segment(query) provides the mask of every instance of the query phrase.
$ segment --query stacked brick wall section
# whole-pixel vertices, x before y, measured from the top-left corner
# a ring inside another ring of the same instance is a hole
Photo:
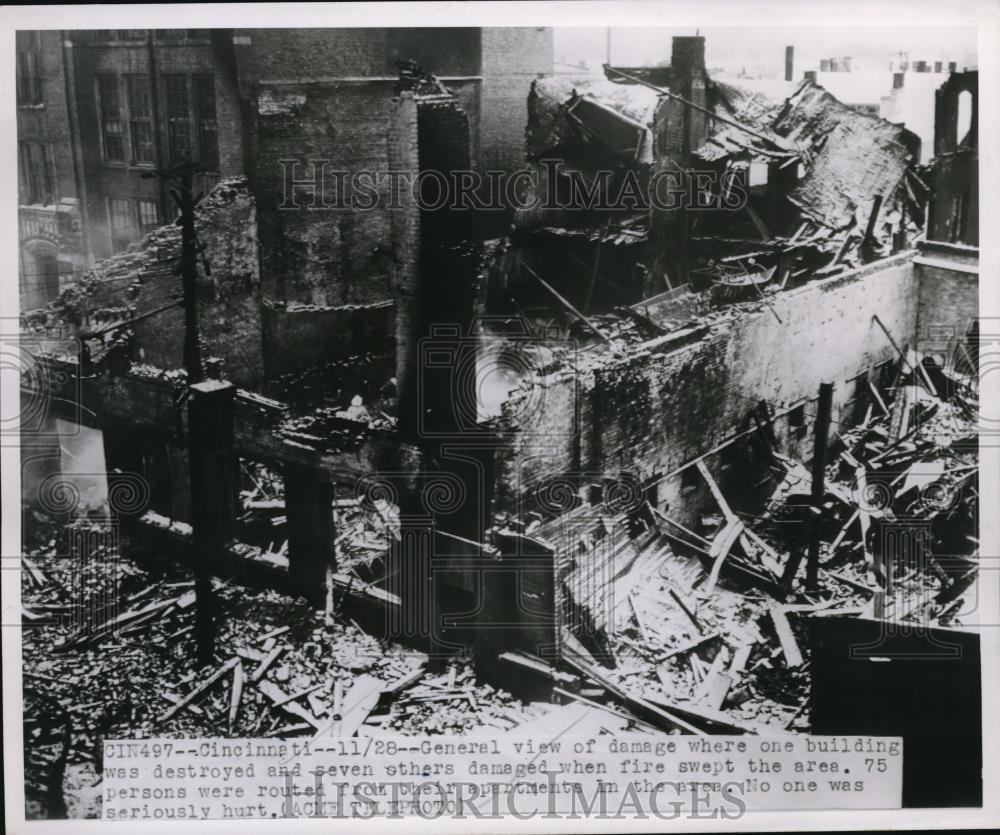
[[[920,289],[917,323],[917,349],[946,363],[958,349],[957,344],[965,339],[979,315],[979,248],[960,244],[951,244],[927,241],[920,244],[920,253],[915,263]]]
[[[670,507],[679,520],[691,519],[711,501],[701,482],[677,471],[693,459],[711,452],[745,429],[747,416],[760,400],[766,401],[774,414],[778,445],[785,453],[804,460],[810,456],[814,402],[820,381],[834,382],[834,422],[852,412],[860,375],[871,375],[879,364],[894,358],[894,350],[872,317],[877,314],[899,344],[913,344],[917,320],[917,297],[911,252],[868,267],[773,297],[772,306],[782,321],[780,325],[770,310],[760,305],[712,325],[710,330],[678,348],[660,353],[653,348],[637,356],[610,361],[582,379],[575,395],[571,378],[550,387],[531,421],[531,428],[518,436],[504,473],[515,476],[520,493],[528,493],[550,476],[563,472],[630,473],[645,483],[660,482],[652,497],[661,508]],[[578,435],[566,430],[578,414],[582,430]],[[796,407],[802,407],[802,427],[793,425]],[[717,469],[717,455],[708,456],[709,469]]]

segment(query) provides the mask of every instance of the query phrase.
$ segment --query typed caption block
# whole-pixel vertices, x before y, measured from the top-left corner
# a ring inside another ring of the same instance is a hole
[[[495,737],[375,737],[299,739],[189,740],[175,739],[106,741],[104,748],[103,816],[107,820],[342,818],[519,818],[697,818],[734,819],[753,811],[873,809],[901,808],[902,740],[888,737],[654,736],[636,733],[544,739],[506,735]]]

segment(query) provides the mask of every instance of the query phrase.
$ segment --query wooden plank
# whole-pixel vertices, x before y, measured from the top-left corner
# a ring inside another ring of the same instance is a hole
[[[281,709],[304,720],[316,730],[321,732],[328,727],[322,723],[306,709],[294,701],[288,701],[287,695],[279,686],[268,680],[264,679],[257,683],[258,689],[276,705],[280,704]]]
[[[515,651],[502,653],[498,656],[498,660],[504,661],[532,671],[552,680],[566,684],[573,684],[579,681],[577,676],[560,671],[545,662]]]
[[[294,701],[307,696],[316,691],[330,686],[330,681],[323,681],[288,695],[279,700],[274,703],[275,707],[281,706],[287,702]]]
[[[877,388],[873,382],[869,381],[869,388],[879,406],[886,416],[890,415],[890,411]]]
[[[228,728],[230,733],[232,733],[237,718],[243,691],[244,681],[244,669],[242,663],[237,663],[234,668],[233,675],[233,680],[230,697],[230,703],[228,719]]]
[[[729,674],[721,671],[711,671],[702,686],[704,693],[698,701],[710,709],[717,710],[721,709],[734,681]]]
[[[647,642],[652,640],[650,634],[643,620],[636,602],[634,593],[628,593],[628,600],[635,620],[639,628],[640,633]]]
[[[542,737],[550,739],[559,737],[564,734],[573,734],[580,733],[580,726],[593,709],[581,701],[574,701],[569,704],[558,706],[544,715],[529,718],[510,731],[511,734]]]
[[[765,241],[770,241],[773,237],[770,231],[762,219],[749,202],[747,202],[745,208],[749,216],[761,237]]]
[[[733,717],[722,711],[712,709],[705,705],[695,705],[688,702],[682,704],[663,699],[657,698],[651,700],[690,722],[697,722],[702,727],[707,727],[708,731],[715,734],[722,733],[759,735],[790,735],[777,728],[763,724],[749,722]]]
[[[668,651],[665,656],[665,661],[671,658],[696,649],[705,644],[713,640],[722,638],[722,634],[717,631],[688,642]]]
[[[617,697],[642,718],[663,730],[679,730],[703,736],[704,732],[674,714],[655,705],[643,698],[630,693],[603,674],[596,665],[590,665],[576,657],[568,658],[566,662],[602,686],[610,693]]]
[[[703,587],[704,591],[711,593],[714,589],[722,566],[735,544],[735,543],[743,529],[743,523],[737,519],[731,519],[721,533],[714,538],[709,554],[715,558],[712,567]]]
[[[731,664],[729,670],[729,674],[733,679],[744,671],[754,648],[755,643],[741,644],[736,650]]]
[[[578,310],[567,300],[562,296],[526,263],[522,262],[524,269],[576,318],[583,323],[599,337],[605,342],[611,343],[609,338],[586,316]]]
[[[775,579],[781,575],[781,565],[776,560],[771,558],[766,552],[760,554],[759,558],[765,569],[771,573]],[[747,534],[747,530],[745,527],[740,536],[739,541],[748,555],[752,554],[755,543]]]
[[[181,697],[169,691],[161,691],[161,695],[173,704],[177,704],[181,699]],[[204,711],[199,707],[193,703],[189,703],[184,707],[189,711],[194,714],[199,716],[204,715]]]
[[[772,604],[770,608],[771,617],[788,667],[792,668],[801,666],[804,661],[785,613],[782,607]]]
[[[676,592],[673,588],[667,589],[673,599],[695,627],[699,633],[704,633],[702,626],[691,609],[687,606],[683,600]]]
[[[673,691],[673,683],[669,671],[666,666],[667,665],[661,663],[657,665],[656,670],[663,692],[667,694]]]
[[[260,637],[254,642],[258,644],[262,643],[269,639],[274,638],[287,632],[288,632],[290,627],[285,626],[271,630]]]
[[[281,654],[285,651],[286,647],[282,644],[272,649],[269,653],[259,664],[251,676],[251,681],[255,683],[261,680],[264,674],[270,666],[277,658]]]
[[[195,699],[205,692],[228,672],[241,662],[238,656],[234,656],[199,685],[170,708],[158,719],[159,723],[169,719]]]
[[[811,487],[811,495],[814,507],[818,507],[825,494],[825,474],[828,434],[832,418],[833,383],[820,383],[814,434]],[[819,556],[821,545],[821,527],[817,518],[812,516],[809,523],[810,536],[807,561],[807,576],[806,585],[809,591],[814,593],[818,591],[818,576]],[[786,587],[786,592],[790,587],[790,582]]]
[[[553,693],[558,696],[585,705],[619,719],[629,725],[641,726],[648,730],[659,733],[661,729],[657,726],[633,716],[628,715],[606,705],[591,700],[578,693],[572,692],[559,687],[553,687]],[[519,728],[513,728],[511,732],[516,732]]]
[[[343,696],[343,703],[340,709],[340,721],[332,724],[330,728],[330,735],[348,737],[354,736],[376,705],[382,693],[383,681],[366,674],[357,677],[352,686]]]
[[[705,465],[703,460],[699,458],[696,462],[696,466],[709,488],[719,507],[727,521],[732,521],[738,518],[729,506],[718,485]]]
[[[874,561],[867,542],[870,523],[870,515],[863,505],[866,501],[865,497],[867,488],[866,479],[866,471],[864,467],[859,465],[855,471],[859,502],[858,512],[861,529],[861,541],[866,565],[871,571],[875,569]]]
[[[668,524],[676,528],[699,543],[706,547],[710,545],[710,541],[695,533],[669,517],[650,503],[646,502],[647,506],[655,516]]]
[[[693,695],[693,702],[703,702],[713,690],[717,690],[721,685],[716,681],[716,677],[723,673],[724,668],[728,660],[728,653],[724,646],[719,650],[705,674],[700,685]],[[721,708],[722,698],[718,703],[709,705],[715,709]],[[728,690],[727,684],[722,695],[723,699]],[[713,697],[719,695],[715,693]],[[731,678],[728,683],[731,684]]]
[[[390,683],[385,686],[384,692],[389,693],[395,693],[405,689],[414,684],[425,674],[425,667],[421,665]]]

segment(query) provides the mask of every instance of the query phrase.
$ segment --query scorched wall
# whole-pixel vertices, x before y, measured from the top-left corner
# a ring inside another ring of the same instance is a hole
[[[778,446],[787,454],[804,460],[810,457],[815,400],[820,382],[834,382],[834,429],[852,414],[855,397],[864,397],[877,365],[893,358],[896,352],[872,316],[877,315],[900,345],[913,345],[917,323],[918,296],[911,252],[840,276],[770,297],[774,312],[763,305],[747,305],[731,319],[713,323],[704,334],[692,333],[687,344],[667,343],[665,350],[652,349],[619,359],[610,356],[592,373],[582,374],[578,382],[569,377],[550,386],[538,401],[528,426],[517,436],[503,475],[517,485],[505,495],[530,495],[547,477],[568,472],[632,474],[650,487],[646,496],[662,508],[670,507],[678,520],[704,509],[708,494],[701,480],[677,471],[694,458],[707,454],[748,428],[747,416],[762,399],[768,403],[774,415]],[[718,469],[715,454],[706,460],[711,470]],[[579,433],[570,429],[578,419]]]

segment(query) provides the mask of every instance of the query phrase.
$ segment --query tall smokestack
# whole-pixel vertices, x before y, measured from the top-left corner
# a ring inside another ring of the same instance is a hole
[[[789,82],[793,81],[794,75],[794,46],[790,45],[785,47],[785,81]]]

